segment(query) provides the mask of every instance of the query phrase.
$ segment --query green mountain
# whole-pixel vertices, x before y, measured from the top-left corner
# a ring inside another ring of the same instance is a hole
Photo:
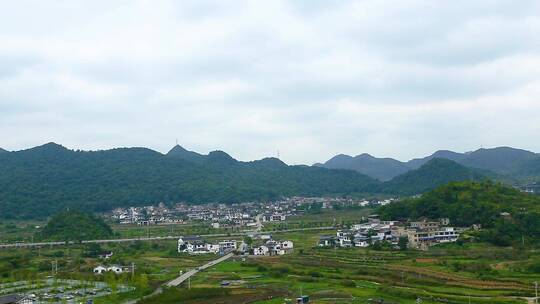
[[[540,161],[540,155],[529,151],[507,147],[499,147],[490,149],[481,149],[471,152],[461,153],[445,150],[438,151],[431,155],[426,157],[413,159],[407,162],[401,162],[397,160],[389,158],[376,158],[367,154],[362,154],[355,157],[341,154],[334,157],[323,164],[313,165],[328,168],[354,170],[379,180],[386,181],[411,170],[417,169],[434,159],[438,158],[447,159],[468,167],[486,170],[513,178],[521,178],[540,177],[540,170],[532,169],[531,171],[530,166],[535,168],[537,162]]]
[[[184,201],[195,203],[216,202],[231,202],[274,199],[284,196],[302,195],[309,196],[353,194],[366,192],[379,185],[378,181],[356,172],[348,170],[331,170],[322,168],[302,166],[288,166],[275,158],[251,162],[241,162],[220,151],[211,152],[201,164],[142,148],[126,148],[101,151],[71,151],[60,145],[50,143],[39,147],[5,154],[0,159],[0,216],[13,218],[28,217],[43,217],[68,208],[92,211],[103,211],[120,206],[131,206],[162,202],[168,203]]]
[[[523,163],[540,158],[538,155],[532,152],[524,150],[507,147],[497,147],[499,148],[487,149],[480,149],[469,154],[459,162],[466,166],[489,170],[501,174],[519,174],[519,170]]]
[[[536,158],[521,162],[515,169],[513,169],[512,175],[519,177],[526,178],[531,178],[540,181],[540,157],[539,157],[537,158]]]
[[[510,187],[488,181],[478,182],[465,181],[463,182],[451,183],[424,194],[419,198],[407,199],[381,207],[377,210],[383,219],[398,219],[403,220],[420,218],[424,217],[433,219],[442,218],[449,218],[452,225],[466,227],[476,224],[481,224],[484,230],[477,236],[481,239],[502,246],[521,244],[523,236],[528,244],[540,245],[540,197],[535,195],[527,194]],[[502,216],[505,211],[510,216]]]
[[[345,169],[354,170],[382,181],[386,181],[391,179],[410,170],[411,169],[401,162],[390,158],[376,158],[366,153],[353,157],[341,154],[332,158],[323,164],[315,164],[318,166],[331,169]]]
[[[187,150],[179,145],[175,145],[166,155],[170,157],[174,157],[182,159],[193,162],[200,163],[204,162],[206,158],[206,156],[192,151]]]
[[[470,180],[475,181],[483,180],[492,174],[475,169],[468,168],[448,159],[434,158],[429,161],[418,169],[410,171],[406,173],[396,177],[390,181],[382,184],[382,192],[404,195],[409,195],[420,194],[450,182]]]
[[[466,154],[459,153],[447,150],[440,150],[438,151],[437,151],[433,154],[429,156],[422,158],[413,159],[407,162],[406,163],[407,166],[412,169],[417,169],[431,160],[437,158],[446,159],[451,160],[455,162],[459,162],[465,158]]]
[[[77,211],[65,211],[53,216],[39,234],[39,238],[43,240],[56,241],[75,241],[95,239],[105,239],[110,238],[113,234],[112,230],[103,220],[88,213],[84,213]]]

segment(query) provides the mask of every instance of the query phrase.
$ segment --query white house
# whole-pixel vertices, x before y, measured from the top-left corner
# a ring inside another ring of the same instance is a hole
[[[104,267],[100,265],[100,266],[95,267],[93,270],[94,274],[103,274],[103,272],[107,271],[107,268]]]
[[[237,242],[234,240],[225,240],[215,244],[208,243],[204,241],[199,237],[181,237],[178,241],[178,252],[183,252],[191,254],[200,254],[213,253],[213,254],[229,252],[237,249]]]
[[[108,266],[107,271],[111,271],[115,273],[115,274],[119,274],[123,273],[123,269],[122,267],[117,265],[114,265],[109,267]]]
[[[197,236],[190,236],[186,237],[183,237],[179,238],[178,243],[178,252],[186,252],[192,254],[204,253],[208,252],[206,243],[199,237]]]
[[[227,252],[232,251],[237,249],[237,242],[234,240],[223,240],[225,241],[220,241],[218,245],[219,247],[219,251],[222,252]]]
[[[266,246],[263,245],[255,248],[254,249],[254,255],[262,256],[267,255],[269,255],[269,248]]]
[[[123,267],[117,265],[113,265],[108,267],[105,267],[101,265],[99,265],[93,269],[93,273],[97,275],[100,275],[106,272],[110,271],[115,273],[116,274],[120,274],[124,272],[123,269]]]
[[[281,244],[283,249],[286,250],[292,250],[294,247],[294,245],[292,241],[283,241]]]
[[[209,253],[213,253],[216,254],[220,252],[220,245],[218,244],[206,244],[206,249]]]
[[[266,247],[267,247],[269,251],[269,255],[284,255],[291,252],[292,251],[294,246],[292,241],[280,241],[270,240],[266,242]]]

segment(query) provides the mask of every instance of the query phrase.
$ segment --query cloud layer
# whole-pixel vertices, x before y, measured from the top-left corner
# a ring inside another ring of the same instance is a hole
[[[0,1],[0,146],[13,151],[53,140],[76,149],[102,149],[121,146],[145,146],[165,152],[178,140],[185,147],[202,153],[219,148],[244,161],[279,154],[287,163],[310,163],[327,159],[337,153],[359,154],[364,152],[406,160],[443,148],[465,151],[484,146],[506,145],[540,151],[540,100],[540,2],[536,0],[510,1],[424,1],[418,0],[306,1],[29,1]]]

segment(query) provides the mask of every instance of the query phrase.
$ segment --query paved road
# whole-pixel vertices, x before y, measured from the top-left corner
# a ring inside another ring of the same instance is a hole
[[[71,241],[55,242],[20,243],[4,244],[0,244],[0,249],[21,248],[33,247],[62,246],[67,245],[97,243],[101,244],[106,243],[119,243],[123,242],[146,241],[151,241],[168,240],[179,239],[181,236],[166,236],[164,237],[149,237],[129,238],[117,239],[95,240],[89,240],[78,242]],[[265,233],[280,233],[285,232],[306,231],[323,230],[336,229],[332,225],[327,227],[301,228],[296,229],[292,229],[277,231],[265,231]],[[237,236],[243,236],[248,234],[250,232],[241,232],[239,233],[230,233],[199,235],[202,237],[214,237]]]
[[[224,261],[234,256],[233,252],[223,256],[215,260],[211,261],[206,264],[183,274],[177,278],[165,284],[164,286],[169,287],[174,287],[178,286],[200,271],[206,269]],[[137,304],[140,300],[152,297],[160,294],[163,292],[163,288],[159,287],[151,294],[139,299],[129,300],[123,304]]]
[[[166,284],[167,287],[173,287],[178,286],[194,275],[201,271],[220,263],[234,256],[233,252],[223,256],[215,260],[211,261],[206,264],[183,274],[174,280],[173,280]]]
[[[257,231],[261,231],[263,227],[263,225],[261,221],[261,216],[262,218],[263,214],[258,214],[255,219],[257,224]]]

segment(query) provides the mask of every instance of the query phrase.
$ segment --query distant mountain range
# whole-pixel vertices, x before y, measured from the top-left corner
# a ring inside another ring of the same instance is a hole
[[[261,201],[276,199],[285,196],[308,196],[409,195],[421,193],[452,181],[477,180],[489,178],[498,178],[498,174],[485,169],[467,167],[463,164],[473,160],[484,167],[490,168],[499,161],[521,155],[528,166],[527,174],[539,172],[540,160],[520,152],[504,157],[490,151],[478,150],[489,155],[489,162],[473,153],[464,154],[455,161],[438,157],[452,154],[439,152],[429,157],[411,161],[408,165],[392,159],[378,159],[365,154],[354,158],[338,156],[333,162],[336,167],[340,160],[359,161],[369,164],[367,171],[372,177],[358,171],[364,167],[356,167],[357,170],[331,169],[305,165],[290,166],[275,157],[248,162],[239,161],[222,151],[214,151],[204,155],[176,146],[165,154],[144,148],[123,148],[100,151],[73,151],[53,142],[37,147],[20,151],[0,153],[0,217],[15,218],[48,216],[66,208],[102,211],[121,206],[135,206],[163,202],[168,203],[184,201],[191,203]],[[374,175],[380,179],[388,179],[394,175],[393,179],[382,182],[376,179]],[[499,166],[512,171],[513,166]]]
[[[354,170],[361,173],[382,181],[387,181],[392,179],[411,170],[417,169],[431,160],[439,158],[453,161],[467,167],[492,171],[492,172],[514,178],[519,178],[536,177],[540,175],[540,155],[529,151],[507,147],[500,147],[491,149],[480,149],[473,152],[460,153],[444,150],[438,151],[427,157],[414,159],[407,162],[403,162],[390,158],[377,158],[367,154],[362,154],[355,157],[341,154],[334,157],[323,164],[315,164],[315,166],[333,169],[343,169]]]
[[[102,211],[121,206],[133,206],[164,202],[177,202],[184,201],[192,203],[221,202],[234,202],[276,199],[283,196],[301,195],[308,196],[335,195],[347,195],[366,192],[380,184],[375,180],[352,170],[334,170],[305,166],[289,166],[277,159],[269,158],[251,162],[239,162],[224,152],[216,151],[200,157],[178,146],[165,155],[145,148],[126,148],[101,151],[74,151],[54,143],[25,150],[0,154],[0,217],[44,217],[66,208]]]

